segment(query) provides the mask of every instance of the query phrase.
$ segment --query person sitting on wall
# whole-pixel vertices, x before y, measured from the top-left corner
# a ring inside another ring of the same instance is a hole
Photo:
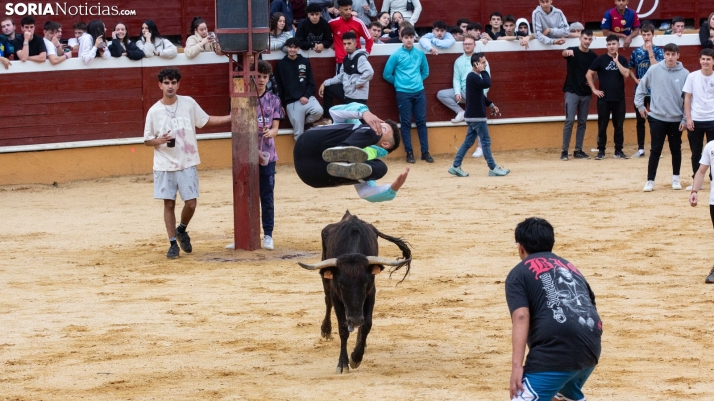
[[[186,45],[184,49],[184,53],[188,59],[192,59],[202,52],[214,52],[215,48],[216,38],[213,32],[209,34],[206,22],[199,16],[195,16],[192,21],[190,32],[191,36],[187,37]]]
[[[346,51],[347,55],[343,61],[343,67],[337,75],[324,81],[319,90],[319,95],[324,98],[324,109],[331,110],[334,98],[347,103],[357,102],[366,105],[369,93],[369,82],[373,79],[374,71],[368,60],[369,55],[364,49],[356,49],[356,35],[351,32],[346,32],[343,36],[343,44]]]
[[[317,54],[332,47],[333,41],[332,32],[328,22],[322,16],[322,8],[317,4],[311,3],[306,8],[307,14],[307,18],[300,22],[296,31],[295,37],[298,41],[299,45],[302,50],[314,50]]]
[[[671,23],[672,27],[671,29],[665,30],[664,35],[675,35],[681,37],[684,31],[685,27],[685,21],[683,17],[679,16],[674,16]]]
[[[639,33],[640,21],[637,13],[627,7],[629,0],[615,0],[615,7],[607,10],[601,24],[602,34],[606,37],[613,34],[624,41],[624,48],[628,48],[631,42]]]
[[[87,32],[80,37],[79,42],[79,55],[84,63],[85,64],[91,63],[95,58],[100,57],[104,59],[108,59],[111,57],[109,51],[107,51],[107,44],[105,40],[105,24],[100,20],[92,20],[87,27]]]
[[[68,46],[70,46],[73,51],[79,51],[79,39],[87,30],[87,24],[82,21],[78,21],[73,26],[74,34],[74,38],[68,39]]]
[[[294,164],[296,173],[304,183],[314,188],[325,188],[348,185],[354,185],[360,197],[370,202],[392,201],[406,180],[409,169],[398,176],[394,183],[378,186],[376,181],[385,176],[388,170],[387,165],[380,159],[398,148],[401,140],[399,130],[396,123],[390,120],[383,121],[369,111],[368,106],[358,103],[334,106],[329,112],[335,124],[311,128],[298,138],[294,148]],[[363,120],[366,124],[361,124],[359,120]]]
[[[112,41],[109,45],[109,50],[112,57],[120,57],[125,56],[132,60],[141,60],[144,56],[144,52],[140,49],[138,47],[135,41],[129,39],[128,31],[125,24],[120,22],[116,24],[111,35]]]
[[[59,23],[52,21],[46,21],[43,28],[44,32],[44,41],[47,52],[47,57],[52,65],[56,65],[70,58],[71,58],[71,52],[65,52],[57,37],[61,26]],[[58,55],[58,49],[62,53]]]
[[[42,62],[46,61],[47,55],[47,50],[43,38],[34,34],[35,28],[35,22],[34,18],[30,16],[22,17],[21,26],[24,35],[16,35],[14,44],[15,50],[15,59],[24,62],[28,60],[38,62]]]
[[[137,47],[143,51],[146,58],[147,57],[158,56],[162,58],[169,59],[175,58],[177,54],[177,50],[175,45],[161,35],[154,21],[150,20],[146,20],[142,25],[142,35],[140,41],[137,42]]]
[[[539,0],[539,6],[533,11],[532,16],[533,30],[536,38],[542,43],[546,45],[559,45],[564,44],[567,37],[569,37],[570,29],[566,18],[562,11],[552,5],[552,0]]]
[[[447,31],[448,27],[444,21],[438,20],[433,23],[432,33],[428,33],[421,37],[419,43],[425,52],[431,53],[433,55],[439,55],[439,49],[445,50],[454,45],[455,41],[452,35]]]
[[[293,137],[297,140],[304,130],[305,124],[309,124],[319,120],[323,114],[323,109],[314,95],[316,87],[310,61],[298,53],[299,47],[297,38],[289,38],[286,43],[287,55],[277,63],[275,77],[282,96],[282,103],[287,111],[288,117],[293,127]]]

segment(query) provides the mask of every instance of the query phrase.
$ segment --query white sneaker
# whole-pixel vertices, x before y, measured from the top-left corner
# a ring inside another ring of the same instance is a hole
[[[262,243],[262,248],[268,250],[273,250],[274,248],[274,242],[271,236],[266,236],[268,235],[264,236]]]
[[[654,181],[647,181],[643,189],[643,192],[652,192],[654,188]]]
[[[461,112],[458,112],[455,118],[451,119],[452,124],[453,123],[457,123],[465,121],[464,120],[464,116],[465,112],[463,111],[459,111]]]
[[[473,154],[472,153],[472,157],[477,158],[478,158],[483,156],[483,151],[481,147],[477,147],[477,148]]]
[[[680,181],[677,179],[673,179],[672,182],[672,189],[675,190],[681,190],[682,188]]]
[[[693,187],[693,185],[690,185],[686,187],[686,191],[691,191]]]

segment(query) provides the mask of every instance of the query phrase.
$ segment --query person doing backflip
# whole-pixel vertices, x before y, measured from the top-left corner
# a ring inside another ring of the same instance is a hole
[[[314,188],[323,188],[347,185],[354,185],[361,198],[371,202],[391,201],[406,180],[409,171],[408,167],[392,184],[378,186],[375,181],[385,176],[388,170],[385,163],[379,159],[398,148],[401,140],[400,133],[396,123],[390,120],[383,121],[371,112],[366,105],[357,102],[332,107],[329,111],[334,124],[312,128],[303,133],[298,139],[294,148],[294,162],[296,173],[304,183]]]

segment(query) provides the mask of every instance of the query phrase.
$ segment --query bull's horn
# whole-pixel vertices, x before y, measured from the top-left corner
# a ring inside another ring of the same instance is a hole
[[[396,260],[384,258],[376,256],[367,256],[368,261],[370,265],[375,265],[375,264],[379,265],[394,266],[401,266],[409,262],[412,259],[400,260]]]
[[[318,270],[323,268],[332,267],[336,266],[337,262],[337,258],[333,258],[325,260],[315,264],[305,264],[301,262],[298,262],[299,265],[304,268],[308,270]]]

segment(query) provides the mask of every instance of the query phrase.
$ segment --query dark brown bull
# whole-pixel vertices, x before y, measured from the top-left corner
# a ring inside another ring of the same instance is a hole
[[[325,294],[326,314],[321,327],[321,336],[327,339],[331,339],[331,310],[334,305],[341,342],[341,349],[337,367],[337,373],[349,372],[350,368],[356,369],[362,362],[366,340],[372,325],[372,317],[376,292],[374,276],[382,271],[385,266],[391,266],[390,274],[404,266],[408,267],[402,280],[410,273],[411,253],[407,243],[399,238],[389,236],[382,233],[373,226],[352,215],[347,211],[340,222],[328,225],[322,231],[322,262],[312,265],[298,263],[304,268],[310,270],[320,270]],[[403,259],[393,260],[378,257],[378,236],[395,244],[402,250]],[[349,335],[355,327],[359,327],[356,345],[349,359],[347,353],[347,342]]]

